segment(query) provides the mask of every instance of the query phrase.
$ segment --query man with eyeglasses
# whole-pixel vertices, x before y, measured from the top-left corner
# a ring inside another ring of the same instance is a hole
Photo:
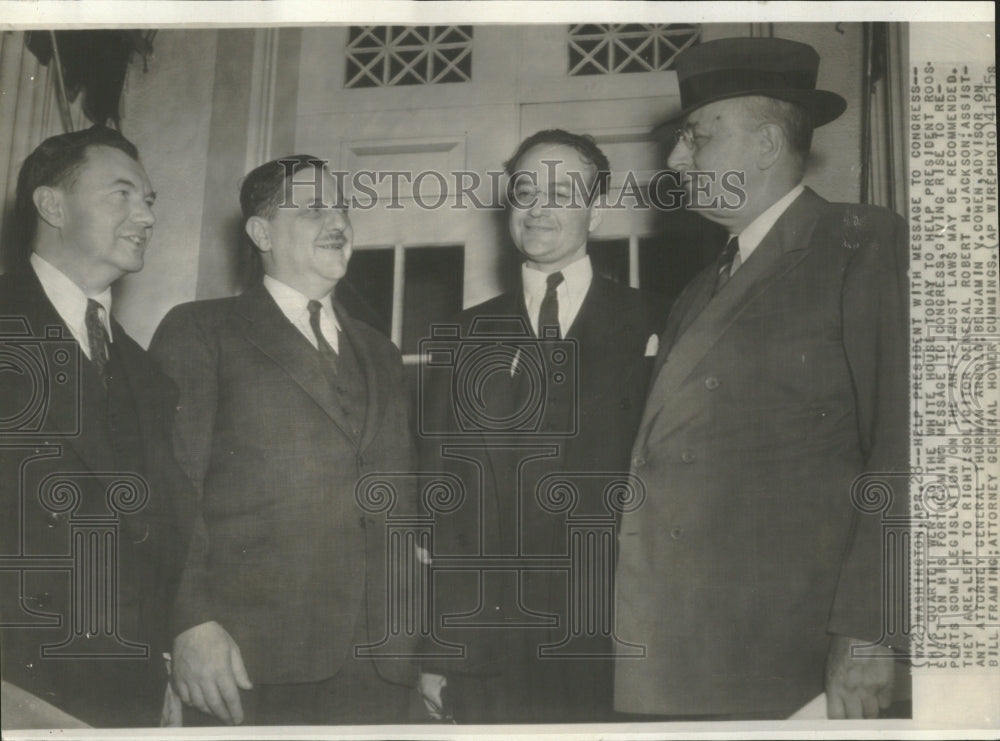
[[[884,600],[881,518],[887,508],[906,513],[906,491],[891,488],[908,466],[908,312],[906,229],[901,217],[880,208],[827,202],[802,183],[814,128],[836,119],[847,107],[839,94],[815,89],[819,57],[810,46],[780,39],[744,38],[707,42],[683,52],[676,63],[681,95],[680,127],[668,163],[687,187],[690,207],[728,230],[731,239],[720,257],[690,283],[673,307],[661,340],[649,396],[632,453],[632,470],[645,484],[649,498],[643,510],[623,516],[615,602],[619,634],[646,647],[645,659],[622,658],[616,666],[615,709],[642,718],[786,718],[825,691],[828,717],[874,718],[891,702],[894,667],[889,646],[902,637],[888,634],[883,616],[900,607]],[[858,494],[866,480],[884,474],[885,508]]]

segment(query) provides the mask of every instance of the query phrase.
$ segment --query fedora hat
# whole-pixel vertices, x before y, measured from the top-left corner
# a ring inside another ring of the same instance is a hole
[[[730,98],[749,96],[767,96],[799,105],[807,111],[815,128],[835,120],[846,110],[847,104],[844,98],[833,92],[816,89],[819,56],[813,47],[803,43],[777,38],[736,37],[710,41],[686,49],[676,59],[674,68],[678,76],[682,110],[657,127],[657,132],[677,123],[691,112],[707,104]]]

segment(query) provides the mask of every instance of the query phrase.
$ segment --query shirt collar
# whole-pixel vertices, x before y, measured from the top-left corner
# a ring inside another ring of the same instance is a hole
[[[308,314],[308,306],[310,299],[296,289],[269,275],[265,274],[263,284],[284,314],[292,321],[304,314]],[[324,311],[328,313],[337,329],[341,329],[333,311],[331,293],[318,300]]]
[[[32,253],[29,259],[47,297],[65,323],[74,331],[81,328],[85,329],[85,318],[88,299],[94,299],[104,307],[102,319],[110,339],[112,335],[110,319],[111,314],[112,294],[110,286],[97,295],[89,296],[68,276],[36,253]]]
[[[592,281],[593,271],[589,255],[585,254],[561,270],[564,280],[560,287],[565,289],[571,298],[585,295]],[[533,297],[539,299],[544,296],[546,290],[548,273],[529,267],[526,263],[522,263],[521,272],[526,301],[530,302]]]
[[[741,263],[745,262],[750,255],[754,251],[781,216],[804,190],[804,185],[800,183],[774,203],[738,234]]]

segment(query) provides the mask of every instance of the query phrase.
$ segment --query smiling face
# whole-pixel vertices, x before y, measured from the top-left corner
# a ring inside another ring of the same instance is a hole
[[[347,211],[338,205],[340,197],[335,179],[324,169],[322,177],[323,189],[316,188],[311,171],[305,170],[296,173],[294,183],[286,192],[290,196],[270,219],[258,216],[251,217],[247,223],[247,231],[263,255],[264,270],[269,275],[312,299],[319,299],[330,293],[341,278],[346,274],[352,251],[353,232]]]
[[[561,144],[540,144],[525,152],[516,163],[517,179],[512,183],[509,227],[513,242],[530,267],[546,272],[556,272],[585,255],[588,233],[599,224],[600,216],[596,207],[586,205],[586,194],[581,188],[591,186],[597,168],[584,160],[574,147]]]
[[[35,197],[43,220],[53,227],[58,236],[41,254],[91,295],[101,292],[124,274],[141,270],[155,219],[152,209],[155,195],[143,167],[124,152],[108,146],[92,146],[87,149],[85,158],[73,176],[59,186],[38,188]]]

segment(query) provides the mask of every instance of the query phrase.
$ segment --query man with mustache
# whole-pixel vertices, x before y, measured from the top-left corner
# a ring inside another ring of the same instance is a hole
[[[193,482],[199,498],[190,551],[174,612],[173,687],[186,706],[185,725],[223,722],[231,724],[333,724],[401,721],[408,704],[408,663],[399,659],[375,660],[356,653],[356,647],[377,642],[385,633],[386,587],[385,534],[379,522],[359,508],[355,500],[355,484],[368,472],[412,470],[412,448],[399,352],[384,336],[346,314],[331,296],[351,257],[353,231],[336,183],[321,161],[304,154],[263,163],[246,176],[239,195],[246,231],[263,266],[263,281],[238,297],[190,303],[171,310],[158,329],[150,350],[181,389],[175,434],[175,454]],[[403,491],[397,507],[408,507],[411,496]]]
[[[892,567],[883,554],[882,514],[907,512],[905,488],[891,489],[908,467],[908,261],[905,222],[897,215],[877,207],[829,203],[803,184],[813,130],[841,116],[847,104],[837,93],[815,89],[820,56],[808,45],[776,38],[738,38],[706,42],[683,52],[676,61],[682,107],[668,165],[690,183],[690,207],[729,230],[729,243],[716,262],[692,281],[671,309],[632,454],[632,472],[644,481],[648,494],[646,508],[622,518],[616,604],[619,631],[647,647],[644,660],[624,656],[615,669],[615,708],[629,714],[693,719],[785,718],[825,691],[829,717],[873,718],[892,701],[893,665],[890,647],[902,639],[900,609],[882,589]],[[882,503],[858,493],[872,480],[886,496]]]
[[[151,726],[157,723],[167,676],[160,653],[168,646],[164,616],[176,586],[183,543],[176,528],[175,505],[189,496],[189,483],[171,458],[169,431],[177,390],[112,316],[112,285],[126,274],[141,271],[153,227],[155,194],[134,145],[115,129],[95,127],[48,138],[27,157],[19,173],[14,214],[17,233],[0,282],[0,390],[0,512],[0,554],[10,558],[0,572],[3,678],[88,723],[97,726]],[[31,558],[72,554],[74,575],[52,564],[29,567]],[[20,724],[14,713],[4,719],[5,729]],[[33,375],[29,358],[45,363]],[[25,570],[16,570],[21,556]]]

